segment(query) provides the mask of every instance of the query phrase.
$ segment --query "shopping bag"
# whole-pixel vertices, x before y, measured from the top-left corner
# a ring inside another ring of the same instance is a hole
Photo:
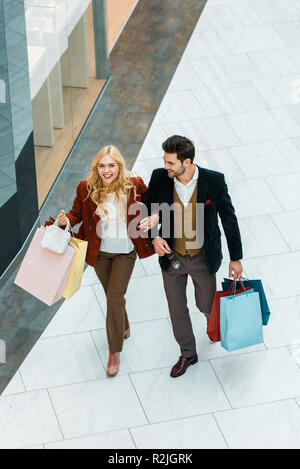
[[[259,293],[253,290],[245,291],[237,295],[233,295],[221,298],[220,303],[220,327],[221,343],[222,347],[229,351],[237,350],[254,345],[259,344],[263,342],[263,334],[261,310],[259,295]]]
[[[61,299],[72,265],[76,251],[73,246],[69,246],[64,254],[58,254],[42,247],[42,241],[45,231],[45,227],[39,227],[35,233],[21,265],[14,283],[49,306],[52,305]]]
[[[89,242],[85,241],[71,237],[70,240],[70,245],[74,247],[76,250],[70,273],[62,296],[66,299],[70,299],[80,288],[83,273],[88,243]]]
[[[220,341],[220,298],[227,296],[232,295],[233,290],[236,286],[235,281],[231,281],[226,291],[215,291],[212,307],[210,313],[207,329],[207,334],[212,341],[216,342]],[[252,287],[243,287],[241,284],[239,289],[235,290],[235,294],[238,294],[244,291],[244,288],[249,291]]]
[[[242,283],[243,283],[245,287],[250,287],[254,289],[254,291],[259,293],[260,303],[261,306],[262,320],[263,325],[267,325],[270,315],[270,310],[267,301],[263,286],[261,280],[253,280],[247,279],[242,277]],[[223,290],[227,290],[231,284],[232,280],[227,278],[224,278],[224,282],[223,280],[222,285]]]

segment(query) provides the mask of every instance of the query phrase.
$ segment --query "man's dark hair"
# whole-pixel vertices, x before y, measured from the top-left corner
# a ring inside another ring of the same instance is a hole
[[[190,158],[192,163],[193,162],[195,154],[195,148],[193,142],[185,137],[175,135],[168,138],[162,145],[163,150],[167,153],[176,153],[178,159],[182,162],[188,158]]]

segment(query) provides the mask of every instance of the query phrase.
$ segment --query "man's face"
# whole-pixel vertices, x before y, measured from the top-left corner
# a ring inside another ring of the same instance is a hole
[[[190,160],[185,160],[182,164],[181,162],[177,157],[177,153],[164,153],[164,168],[168,171],[168,175],[170,178],[174,178],[180,176],[184,173],[186,168],[186,163]]]

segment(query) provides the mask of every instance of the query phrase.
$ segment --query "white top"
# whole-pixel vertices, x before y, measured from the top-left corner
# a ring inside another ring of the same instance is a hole
[[[176,191],[179,197],[185,208],[186,208],[191,198],[198,180],[198,175],[199,171],[197,166],[195,164],[195,172],[193,177],[190,182],[186,184],[182,184],[176,177],[174,181]]]
[[[100,220],[101,226],[101,240],[100,251],[111,253],[125,253],[127,254],[133,250],[134,246],[128,235],[127,229],[126,218],[126,206],[124,209],[125,216],[123,221],[120,220],[119,215],[119,209],[118,202],[114,194],[109,194],[105,207],[108,213],[108,219],[105,218]],[[124,204],[128,203],[125,200]]]

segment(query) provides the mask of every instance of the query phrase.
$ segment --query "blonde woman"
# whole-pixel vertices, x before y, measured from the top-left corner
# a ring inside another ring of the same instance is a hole
[[[128,338],[130,334],[130,327],[125,306],[125,294],[134,266],[137,254],[141,259],[155,254],[151,241],[137,230],[137,234],[128,231],[130,224],[136,226],[136,210],[129,210],[131,205],[141,203],[147,188],[141,177],[134,177],[126,170],[124,160],[118,149],[112,145],[102,148],[93,161],[90,174],[87,179],[80,182],[77,188],[77,194],[70,212],[66,214],[62,209],[58,215],[58,219],[61,225],[67,225],[67,217],[72,227],[82,221],[78,234],[79,238],[88,240],[88,247],[86,261],[89,265],[93,266],[106,294],[107,306],[106,326],[109,349],[109,357],[107,371],[107,376],[115,376],[119,370],[120,358],[124,338]],[[158,222],[155,216],[143,218],[139,226],[144,231]]]

